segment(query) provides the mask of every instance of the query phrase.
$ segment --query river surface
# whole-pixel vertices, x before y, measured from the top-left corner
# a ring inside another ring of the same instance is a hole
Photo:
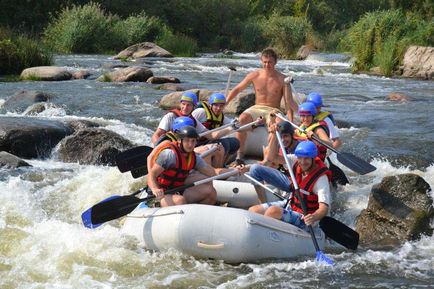
[[[434,288],[434,237],[423,237],[420,241],[408,242],[393,251],[377,251],[360,248],[356,253],[335,249],[325,253],[335,261],[335,266],[326,266],[316,263],[313,256],[256,264],[229,265],[221,261],[196,259],[172,250],[161,252],[150,252],[142,249],[136,240],[120,235],[121,221],[113,221],[95,230],[85,229],[81,223],[81,212],[106,197],[116,194],[126,194],[140,187],[142,180],[121,173],[114,167],[81,165],[57,161],[55,149],[49,159],[27,160],[34,167],[12,170],[0,169],[0,288],[249,288]],[[434,188],[434,82],[350,74],[350,65],[342,55],[320,54],[303,61],[279,61],[277,68],[284,73],[293,75],[295,89],[301,93],[320,92],[336,119],[348,122],[352,126],[340,130],[344,143],[342,150],[356,154],[377,167],[377,171],[361,177],[343,167],[352,182],[335,194],[339,210],[332,213],[334,217],[354,228],[356,216],[366,207],[371,187],[385,176],[411,172],[421,176]],[[122,135],[137,144],[150,144],[150,137],[164,113],[158,106],[159,99],[170,91],[158,90],[152,85],[144,83],[114,83],[96,82],[95,78],[105,71],[102,65],[108,63],[121,64],[107,56],[99,55],[57,55],[55,65],[89,70],[94,74],[90,79],[59,82],[0,82],[0,104],[20,89],[37,90],[54,94],[53,106],[37,116],[57,120],[88,119]],[[237,70],[233,75],[232,87],[249,72],[259,67],[258,55],[252,54],[236,54],[236,59],[215,58],[211,53],[197,58],[149,59],[144,62],[158,76],[166,75],[178,77],[186,88],[198,87],[213,90],[224,90],[229,71],[227,65],[235,66]],[[404,103],[384,100],[390,92],[400,92],[412,97],[412,101]],[[2,110],[4,115],[20,116],[23,112]]]

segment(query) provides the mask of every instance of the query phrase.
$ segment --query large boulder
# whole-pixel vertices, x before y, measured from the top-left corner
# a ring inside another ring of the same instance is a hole
[[[34,67],[28,68],[23,70],[20,76],[22,80],[31,80],[52,81],[56,81],[69,80],[72,78],[72,74],[65,68],[61,67],[49,66],[40,66],[38,67]]]
[[[421,78],[430,80],[434,80],[434,47],[410,46],[407,50],[404,56],[403,65],[403,77],[410,77]]]
[[[81,130],[81,129],[98,127],[100,126],[98,123],[83,119],[78,119],[74,120],[66,121],[67,125],[72,129],[75,131]]]
[[[139,43],[131,46],[122,51],[113,58],[117,59],[132,58],[137,59],[135,58],[154,57],[174,57],[171,53],[155,44],[151,42],[142,42],[144,43]]]
[[[312,46],[306,45],[302,45],[297,52],[296,57],[297,60],[305,60],[311,53],[314,49]]]
[[[39,119],[31,117],[0,117],[0,151],[6,151],[22,158],[27,158],[48,157],[50,154],[53,147],[64,137],[72,133],[71,129],[63,123],[58,121]]]
[[[1,168],[14,169],[20,167],[31,166],[30,164],[19,158],[14,155],[4,151],[1,151],[0,154],[0,166]]]
[[[27,107],[32,105],[36,103],[51,101],[54,97],[54,95],[47,93],[38,91],[28,90],[20,90],[6,100],[3,106],[3,109],[10,111],[23,112]]]
[[[107,165],[114,166],[116,157],[120,152],[133,147],[133,144],[116,133],[108,130],[97,128],[88,128],[76,131],[73,135],[65,138],[60,144],[58,152],[59,159],[65,162],[77,162],[81,164],[102,165]]]
[[[225,108],[224,113],[239,114],[250,106],[254,105],[255,101],[255,94],[251,92],[244,92],[237,95]],[[160,101],[160,107],[167,110],[177,108],[179,104],[179,100],[184,91],[177,91],[168,94],[162,97]],[[199,96],[199,101],[208,101],[210,96],[214,92],[206,89],[192,89],[187,91],[193,92]]]
[[[98,81],[121,82],[146,82],[149,78],[153,76],[153,72],[147,68],[136,66],[131,67],[123,68],[115,70],[116,71],[109,72],[101,76],[97,79]]]
[[[414,240],[418,238],[423,234],[427,235],[431,235],[433,230],[430,226],[430,221],[434,216],[433,201],[431,197],[428,193],[431,189],[429,185],[424,179],[417,175],[413,174],[401,174],[401,175],[385,177],[380,183],[373,186],[369,197],[368,206],[357,218],[356,229],[359,233],[361,243],[369,247],[376,248],[381,248],[397,246],[408,240]]]

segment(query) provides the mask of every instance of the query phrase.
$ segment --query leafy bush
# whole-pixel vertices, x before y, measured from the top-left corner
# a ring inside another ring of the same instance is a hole
[[[263,28],[261,22],[265,20],[261,19],[255,18],[250,18],[243,24],[243,28],[238,37],[233,37],[231,43],[231,48],[247,52],[259,51],[260,50],[267,45],[267,41],[263,34]]]
[[[367,70],[375,66],[379,66],[383,73],[390,75],[395,68],[401,64],[405,51],[409,45],[432,45],[434,41],[434,28],[429,22],[422,19],[419,16],[410,14],[406,15],[400,10],[387,10],[368,13],[357,22],[349,31],[348,38],[343,41],[350,45],[352,54],[356,57],[353,67],[354,71]]]
[[[37,66],[50,65],[52,62],[52,54],[44,48],[36,41],[30,38],[23,36],[16,37],[10,34],[2,32],[0,35],[0,74],[19,74],[24,69],[30,67]]]
[[[163,35],[156,40],[156,44],[167,50],[173,54],[179,56],[190,57],[195,56],[198,51],[198,46],[196,40],[188,36],[181,34],[173,34],[171,31],[167,30]]]
[[[81,53],[104,52],[108,50],[119,49],[116,46],[120,45],[118,37],[114,37],[112,28],[120,19],[116,16],[106,15],[98,4],[91,3],[83,6],[72,6],[72,8],[64,8],[56,18],[52,20],[44,32],[46,44],[51,48],[56,51],[64,53]]]
[[[263,31],[264,35],[269,41],[271,46],[275,47],[282,56],[287,57],[294,57],[299,47],[305,43],[313,32],[312,25],[305,18],[288,16],[278,16],[277,14],[273,14],[268,21],[263,21]]]

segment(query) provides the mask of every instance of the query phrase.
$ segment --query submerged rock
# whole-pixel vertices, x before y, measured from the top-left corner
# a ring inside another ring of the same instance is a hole
[[[4,110],[11,111],[21,112],[25,110],[25,109],[33,104],[37,103],[51,101],[54,97],[54,95],[47,93],[38,91],[28,90],[20,90],[6,100],[3,106]]]
[[[412,98],[404,94],[396,92],[393,92],[386,96],[386,98],[384,99],[392,101],[407,102],[412,100]]]
[[[357,220],[356,229],[360,235],[360,241],[366,246],[374,248],[378,248],[391,247],[399,245],[408,240],[414,240],[418,238],[423,234],[427,235],[431,235],[433,231],[430,225],[430,221],[434,216],[433,201],[431,197],[428,193],[431,189],[429,185],[424,179],[417,175],[413,174],[401,174],[401,175],[385,177],[380,183],[373,186],[370,194],[367,208],[361,212]]]
[[[22,80],[30,80],[51,81],[58,81],[69,80],[72,78],[72,74],[65,68],[61,67],[49,66],[40,66],[38,67],[34,67],[28,68],[23,70],[20,76]]]
[[[47,157],[50,155],[52,148],[56,146],[59,141],[66,136],[72,133],[72,130],[67,126],[61,122],[57,121],[34,118],[35,117],[0,117],[0,150],[6,151],[20,157],[27,158]]]
[[[122,51],[114,57],[115,59],[132,58],[134,59],[138,58],[149,57],[174,57],[171,53],[155,44],[151,42],[142,42],[144,43],[139,43],[131,46]]]
[[[97,128],[86,128],[75,132],[74,134],[64,139],[60,144],[58,152],[59,159],[65,162],[77,162],[81,164],[102,165],[109,165],[114,166],[116,157],[120,152],[133,147],[133,144],[116,133],[108,130]]]
[[[1,151],[0,154],[0,167],[10,169],[14,169],[19,167],[30,166],[32,166],[31,165],[20,158],[14,155],[4,151]]]

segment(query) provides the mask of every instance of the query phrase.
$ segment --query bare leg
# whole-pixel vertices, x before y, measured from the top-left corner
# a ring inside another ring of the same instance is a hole
[[[251,207],[248,209],[251,213],[252,212],[256,213],[261,214],[263,215],[265,212],[265,210],[262,205],[255,205]]]
[[[161,199],[160,203],[161,207],[173,206],[178,205],[186,204],[186,201],[184,197],[180,195],[165,195],[164,198]]]
[[[212,185],[212,181],[207,183],[203,184],[192,187],[185,190],[183,195],[187,203],[196,203],[214,205],[216,202],[216,191]],[[190,175],[186,180],[185,184],[193,183],[193,182],[207,178],[209,177],[202,174],[196,171]]]
[[[236,134],[236,138],[238,139],[240,143],[240,147],[237,155],[237,159],[242,159],[244,156],[245,143],[247,136],[247,132],[237,132]],[[251,115],[247,113],[242,113],[239,118],[239,122],[241,126],[249,123],[253,121],[253,119]]]
[[[277,206],[272,206],[266,210],[264,214],[266,216],[272,217],[272,218],[276,219],[281,220],[283,213],[283,209]]]

